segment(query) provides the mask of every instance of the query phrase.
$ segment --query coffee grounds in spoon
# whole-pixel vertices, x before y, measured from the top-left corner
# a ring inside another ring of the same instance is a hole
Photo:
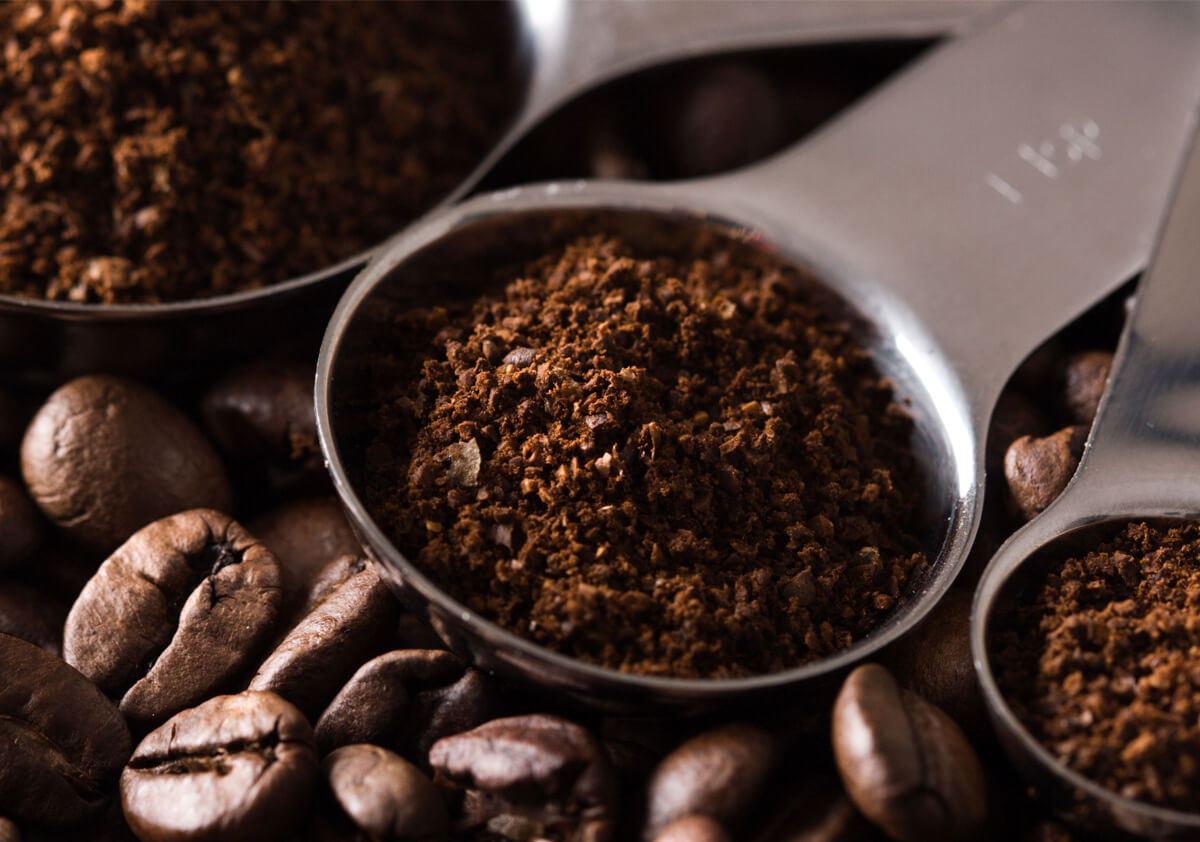
[[[489,4],[368,3],[71,1],[0,3],[0,293],[73,302],[110,303],[175,301],[252,289],[326,268],[386,238],[449,193],[486,154],[506,116],[509,78],[505,11]]]
[[[997,631],[991,643],[996,678],[1013,711],[1039,741],[1061,762],[1110,790],[1133,799],[1193,812],[1200,811],[1200,524],[1164,527],[1134,522],[1090,552],[1052,562],[1045,575],[1009,613],[996,616]]]
[[[671,249],[645,250],[603,232],[582,236],[503,276],[492,293],[451,305],[406,310],[393,322],[371,367],[373,439],[365,450],[367,505],[408,557],[461,603],[524,638],[595,664],[648,675],[691,677],[748,676],[800,665],[839,651],[865,636],[895,607],[926,562],[910,526],[919,495],[909,441],[913,424],[843,320],[821,306],[800,272],[745,244],[711,232],[681,239]]]

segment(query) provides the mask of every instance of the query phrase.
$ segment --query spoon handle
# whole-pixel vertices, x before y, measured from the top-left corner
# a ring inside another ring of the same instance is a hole
[[[1128,513],[1132,502],[1165,515],[1200,512],[1200,144],[1195,144],[1182,172],[1151,266],[1139,284],[1135,308],[1121,340],[1093,428],[1071,492],[1097,514]]]
[[[814,261],[861,288],[855,298],[874,318],[900,311],[919,325],[916,353],[949,360],[972,408],[976,430],[984,429],[1000,389],[1017,364],[1045,338],[1144,267],[1200,97],[1200,6],[1193,3],[1109,3],[1037,3],[1022,7],[985,30],[946,45],[818,135],[764,165],[700,185],[701,190],[717,191],[775,223],[766,233],[782,242],[802,236],[821,252]]]
[[[775,0],[709,0],[700,5],[693,0],[574,0],[528,0],[522,4],[528,26],[534,30],[537,53],[530,95],[525,108],[527,120],[534,123],[552,108],[605,80],[666,62],[719,53],[839,40],[940,35],[964,28],[972,19],[1012,0],[822,0],[803,2],[782,2]]]

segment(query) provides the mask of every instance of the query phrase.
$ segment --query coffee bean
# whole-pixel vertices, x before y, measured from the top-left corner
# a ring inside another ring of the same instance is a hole
[[[343,745],[365,741],[394,748],[404,756],[423,766],[429,749],[438,739],[468,730],[492,718],[499,712],[495,689],[490,680],[449,652],[437,650],[397,650],[377,657],[362,665],[331,702],[316,724],[315,733],[318,748],[324,753]]]
[[[1011,443],[1024,436],[1041,436],[1053,430],[1044,411],[1033,401],[1021,393],[1007,388],[1001,395],[994,410],[988,432],[986,460],[989,473],[1002,472],[1005,452]]]
[[[43,530],[42,521],[37,509],[20,483],[10,477],[0,476],[0,570],[14,569],[27,561],[40,546]]]
[[[65,826],[97,814],[105,806],[105,785],[117,775],[131,751],[129,731],[116,708],[93,684],[61,660],[28,642],[0,633],[0,813],[39,825]]]
[[[272,358],[265,358],[237,366],[213,385],[204,396],[202,410],[206,427],[223,452],[240,466],[254,466],[274,487],[287,488],[309,479],[325,476],[317,438],[313,396],[314,369],[312,364]]]
[[[1063,415],[1070,424],[1090,426],[1094,418],[1101,398],[1104,392],[1113,360],[1113,353],[1108,351],[1085,351],[1067,356],[1059,376],[1060,399]]]
[[[270,552],[227,515],[199,508],[159,520],[138,531],[107,559],[83,590],[67,617],[63,645],[65,658],[109,694],[121,696],[120,708],[130,721],[139,725],[155,724],[229,686],[246,672],[268,641],[277,618],[280,595],[278,563]]]
[[[440,794],[418,768],[394,753],[373,745],[356,744],[344,746],[331,753],[322,764],[322,771],[337,802],[367,839],[403,842],[432,842],[446,838],[448,830],[446,811]]]
[[[785,140],[785,124],[778,95],[769,76],[745,62],[730,60],[710,64],[670,87],[655,122],[655,169],[668,177],[696,177],[745,166],[777,149]]]
[[[139,744],[119,780],[122,803],[128,824],[143,842],[279,842],[296,829],[304,820],[317,771],[317,759],[308,722],[296,708],[275,694],[247,692],[236,695],[218,696],[178,714],[151,733]]]
[[[647,826],[649,835],[679,818],[692,814],[704,814],[728,825],[742,817],[760,795],[776,762],[776,740],[759,728],[742,724],[728,724],[703,733],[686,741],[664,758],[655,771],[649,784]]]
[[[356,555],[362,552],[360,544],[351,529],[336,498],[321,497],[296,500],[279,506],[260,515],[248,524],[250,531],[277,556],[281,565],[283,585],[282,617],[290,618],[300,611],[315,576],[327,564],[345,555]]]
[[[74,538],[93,549],[109,552],[145,524],[179,511],[204,506],[227,511],[231,506],[231,489],[223,466],[213,449],[185,415],[154,392],[134,382],[109,376],[87,376],[70,381],[52,394],[36,414],[25,435],[21,449],[21,467],[29,492],[44,514]]]
[[[297,705],[306,715],[316,717],[357,667],[387,646],[399,615],[399,605],[387,585],[379,576],[374,561],[348,555],[330,564],[318,577],[314,603],[305,617],[289,632],[261,664],[248,689],[275,692]]]
[[[896,645],[889,654],[888,665],[903,685],[943,710],[969,735],[990,735],[985,706],[974,670],[969,641],[969,632],[973,593],[968,590],[953,587],[941,600],[925,621]]]
[[[1028,520],[1044,510],[1065,488],[1073,476],[1080,460],[1089,431],[1087,426],[1079,425],[1065,428],[1045,438],[1023,437],[1013,442],[1006,453],[1004,463],[1005,475],[1012,502],[1023,517]]]
[[[980,762],[961,731],[945,713],[909,691],[902,690],[884,667],[871,664],[859,667],[848,676],[834,704],[832,737],[837,767],[851,799],[863,814],[899,842],[915,842],[933,839],[963,839],[979,829],[986,817],[986,786]]]
[[[588,177],[596,179],[616,179],[625,180],[646,179],[649,174],[647,165],[635,155],[625,138],[610,125],[595,126],[588,136],[586,157],[588,172]]]
[[[730,837],[719,823],[709,817],[701,815],[691,815],[675,821],[657,833],[653,838],[653,842],[730,842]]]
[[[544,837],[579,842],[607,842],[613,838],[617,804],[615,776],[597,741],[582,727],[553,715],[530,715],[494,720],[467,732],[439,740],[430,751],[429,762],[439,774],[466,791],[462,811],[455,827],[471,828],[487,826],[489,830],[515,840],[541,837],[518,834],[541,833]]]
[[[61,653],[61,638],[66,609],[62,604],[44,594],[41,590],[16,581],[0,578],[0,633],[15,636],[33,644],[57,656]]]
[[[21,836],[18,828],[15,823],[8,819],[0,817],[0,842],[20,842]]]

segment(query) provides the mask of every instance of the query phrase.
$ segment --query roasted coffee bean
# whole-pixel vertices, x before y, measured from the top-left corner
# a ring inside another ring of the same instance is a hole
[[[1005,475],[1012,502],[1023,517],[1028,520],[1044,510],[1065,488],[1073,476],[1081,458],[1089,430],[1086,426],[1077,425],[1065,428],[1049,436],[1037,439],[1025,436],[1013,442],[1006,453],[1004,465]]]
[[[730,837],[720,823],[707,816],[699,815],[691,815],[675,821],[657,833],[653,838],[653,842],[730,842]]]
[[[832,737],[837,767],[851,799],[865,816],[899,842],[923,842],[930,839],[963,839],[979,829],[986,817],[986,785],[979,759],[956,724],[942,711],[911,692],[900,688],[886,668],[870,663],[854,670],[847,678],[834,704]]]
[[[1043,409],[1023,394],[1007,388],[998,399],[989,427],[986,452],[987,467],[989,472],[1002,472],[1005,452],[1011,443],[1024,436],[1041,436],[1051,431],[1052,427]]]
[[[607,842],[613,838],[616,810],[617,780],[599,744],[585,729],[571,722],[551,715],[531,715],[494,720],[467,732],[439,740],[430,751],[429,762],[439,774],[466,791],[460,816],[455,823],[457,829],[485,827],[512,840],[550,838],[573,842]]]
[[[202,410],[206,427],[222,451],[240,466],[254,465],[273,486],[286,488],[316,477],[324,478],[323,462],[317,438],[313,396],[314,369],[312,364],[271,358],[265,358],[237,366],[213,385],[204,396]],[[351,552],[358,552],[357,543]]]
[[[120,778],[122,806],[130,826],[143,842],[272,842],[285,839],[305,818],[318,766],[310,725],[294,706],[272,693],[247,692],[236,695],[218,696],[176,715],[141,741]]]
[[[320,497],[292,501],[267,511],[248,523],[249,530],[276,555],[281,565],[283,585],[282,617],[293,617],[301,610],[314,578],[325,565],[345,555],[356,555],[362,552],[360,544],[351,529],[336,498]]]
[[[14,636],[34,644],[56,656],[61,653],[61,637],[67,609],[62,604],[46,595],[40,590],[10,579],[0,579],[0,633]]]
[[[737,723],[722,726],[689,739],[665,757],[652,776],[648,789],[647,820],[648,835],[684,816],[701,813],[728,825],[743,816],[761,794],[777,759],[777,740],[759,728]]]
[[[347,555],[331,564],[319,576],[315,602],[307,614],[282,640],[261,664],[247,689],[275,692],[292,702],[307,715],[315,718],[359,665],[388,645],[400,612],[398,603],[386,584],[379,576],[374,561]]]
[[[30,493],[44,514],[82,544],[107,553],[144,525],[179,511],[201,506],[227,511],[231,506],[231,489],[222,464],[212,447],[185,415],[154,392],[132,381],[106,376],[87,376],[70,381],[52,394],[31,421],[21,447],[21,469]]]
[[[20,483],[10,477],[0,476],[0,571],[16,568],[28,560],[38,548],[42,538],[43,528],[42,521],[37,509]]]
[[[62,826],[78,822],[96,814],[105,807],[105,785],[115,778],[132,750],[129,732],[117,709],[93,684],[61,660],[28,642],[0,633],[0,813],[39,825]]]
[[[63,644],[65,658],[109,694],[121,697],[120,708],[132,723],[153,725],[229,686],[247,672],[270,638],[280,605],[279,566],[273,555],[232,519],[215,511],[199,508],[159,520],[138,531],[108,558],[83,590],[67,618]]]
[[[941,600],[925,621],[896,645],[889,655],[888,664],[894,674],[903,685],[943,710],[969,735],[989,734],[986,711],[974,670],[969,641],[969,631],[973,593],[968,590],[953,587]]]
[[[433,842],[447,838],[448,820],[442,798],[429,779],[415,766],[396,754],[374,745],[356,744],[342,747],[331,753],[322,763],[322,772],[337,802],[367,839],[401,842]]]
[[[494,717],[499,711],[492,682],[450,652],[439,650],[397,650],[377,657],[362,665],[331,702],[316,724],[315,735],[318,747],[323,754],[341,745],[366,742],[392,747],[418,764],[424,765],[430,746],[439,739],[468,730]]]
[[[710,64],[673,86],[657,115],[654,148],[654,169],[669,177],[694,177],[723,171],[746,165],[774,151],[785,141],[785,123],[780,101],[771,78],[748,63],[730,60]]]
[[[649,175],[649,169],[644,161],[640,160],[633,151],[627,141],[610,125],[594,126],[587,139],[587,158],[588,177],[596,179],[608,179],[631,180],[646,179]]]
[[[1064,362],[1059,377],[1060,401],[1064,416],[1070,424],[1090,426],[1096,414],[1097,408],[1106,386],[1114,355],[1109,351],[1086,351],[1070,355]]]
[[[0,817],[0,842],[20,842],[21,836],[18,828],[16,824],[7,818]]]

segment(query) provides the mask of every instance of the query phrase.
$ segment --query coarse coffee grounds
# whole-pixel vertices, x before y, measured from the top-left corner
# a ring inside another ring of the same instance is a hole
[[[1133,522],[1090,552],[1056,560],[1007,614],[998,615],[991,644],[996,679],[1017,716],[1052,753],[1065,764],[1111,790],[1134,799],[1193,812],[1200,809],[1200,525],[1193,523],[1169,526]]]
[[[875,627],[926,564],[911,524],[922,492],[908,445],[913,424],[842,319],[799,271],[760,250],[711,230],[686,229],[667,247],[639,248],[603,230],[584,234],[493,280],[492,292],[442,305],[405,308],[376,343],[370,378],[373,436],[365,451],[366,504],[403,551],[456,599],[518,635],[584,660],[625,671],[685,677],[730,677],[770,672],[805,663],[845,648]]]
[[[507,12],[496,5],[439,3],[159,2],[140,0],[51,1],[0,4],[0,251],[0,293],[77,302],[115,303],[175,301],[255,288],[325,268],[384,239],[449,193],[487,152],[509,111]]]

